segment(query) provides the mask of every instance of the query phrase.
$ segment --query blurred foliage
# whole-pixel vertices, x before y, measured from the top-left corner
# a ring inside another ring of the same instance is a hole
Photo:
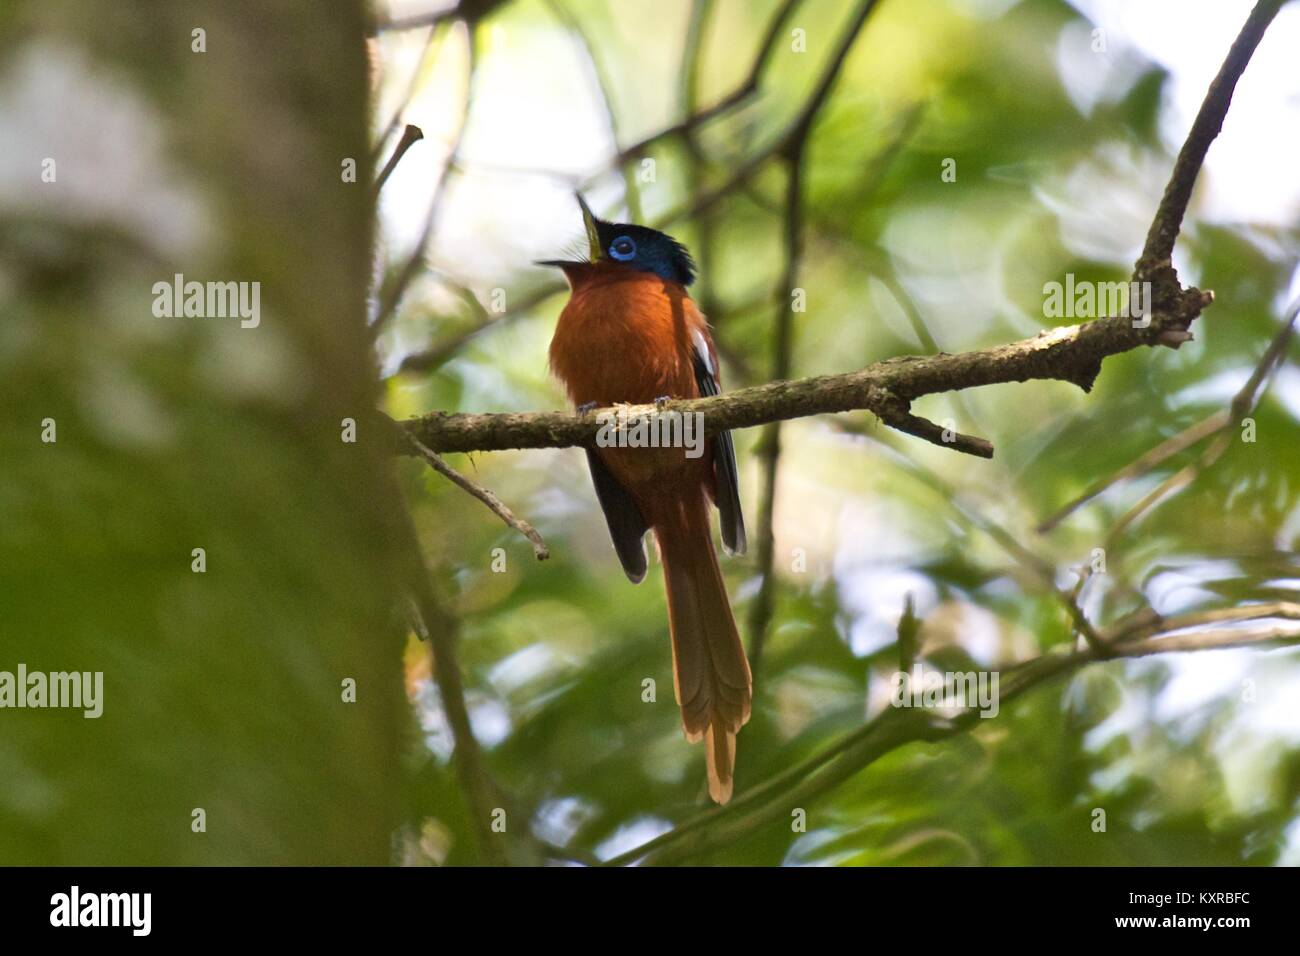
[[[1053,566],[1063,587],[1096,547],[1107,546],[1107,573],[1088,582],[1083,605],[1099,627],[1147,602],[1163,613],[1260,600],[1296,600],[1300,513],[1294,368],[1261,401],[1256,443],[1237,442],[1205,475],[1108,542],[1108,529],[1149,490],[1200,451],[1185,452],[1145,478],[1116,486],[1045,535],[1034,527],[1097,480],[1229,402],[1275,333],[1300,231],[1198,223],[1193,212],[1176,254],[1184,278],[1218,294],[1182,350],[1143,350],[1109,359],[1092,395],[1049,381],[922,399],[918,412],[995,442],[994,461],[972,461],[889,431],[862,415],[786,425],[775,527],[779,598],[749,724],[739,738],[738,793],[818,751],[879,708],[905,594],[916,596],[922,657],[1002,668],[1070,638],[1061,603],[986,530],[991,524]],[[836,372],[931,346],[954,352],[1021,338],[1041,329],[1045,281],[1126,281],[1177,147],[1158,136],[1167,74],[1155,64],[1128,61],[1128,81],[1087,110],[1075,105],[1061,80],[1058,48],[1091,32],[1075,8],[1056,0],[995,4],[925,0],[883,4],[867,23],[814,130],[806,166],[808,247],[798,275],[810,308],[796,318],[795,374]],[[1300,677],[1294,650],[1208,654],[1100,665],[1038,689],[959,739],[892,752],[809,809],[807,834],[780,820],[703,862],[735,864],[1211,864],[1296,862],[1300,722],[1288,710]],[[672,693],[664,601],[657,576],[634,588],[620,574],[578,450],[452,457],[540,527],[554,555],[546,564],[476,504],[414,462],[401,469],[434,564],[454,580],[471,705],[492,773],[543,840],[609,857],[691,817],[703,806],[703,754],[683,741]],[[707,214],[671,227],[706,266],[703,287],[731,386],[765,380],[780,271],[782,172],[771,163]],[[851,9],[849,2],[802,3],[785,25],[755,101],[700,128],[695,152],[673,137],[651,148],[659,176],[636,197],[651,222],[721,184],[773,139],[800,107]],[[564,4],[598,55],[622,146],[680,119],[690,3],[569,2]],[[564,293],[490,325],[435,370],[388,380],[391,413],[560,408],[562,393],[545,376],[545,348]],[[528,226],[487,199],[505,174],[475,160],[472,134],[452,187],[480,243],[435,250],[433,265],[479,292],[505,286],[515,302],[543,281],[532,271],[478,276],[472,263],[506,254],[504,236]],[[583,54],[545,5],[518,0],[481,23],[477,89],[508,87],[548,65],[494,54],[495,48],[543,50],[558,63]],[[742,81],[776,3],[705,2],[695,104],[717,103]],[[440,831],[436,860],[469,860],[465,822],[443,808],[457,802],[435,701],[417,673],[412,684],[432,745],[418,749],[408,832]],[[418,288],[384,341],[392,361],[479,321],[436,281]],[[758,584],[752,556],[722,561],[738,620],[744,621]],[[736,435],[750,523],[756,514],[755,430]],[[585,188],[617,212],[625,179],[611,169]],[[470,129],[508,122],[471,98]],[[514,143],[512,169],[527,179],[534,143]],[[806,30],[808,53],[792,55],[786,37],[794,26]],[[957,183],[940,181],[944,158],[957,157]],[[538,169],[537,188],[572,189]],[[1093,808],[1106,810],[1107,832],[1092,832]],[[644,679],[657,682],[657,702],[642,702]],[[504,573],[491,571],[494,548],[509,556]]]
[[[382,442],[340,440],[344,416],[362,417],[377,397],[363,312],[369,265],[371,203],[364,186],[339,183],[339,157],[367,150],[361,3],[149,2],[87,6],[63,0],[24,1],[0,7],[0,543],[0,671],[103,672],[102,714],[90,720],[77,710],[0,709],[0,865],[383,863],[389,860],[402,780],[399,741],[410,720],[401,691],[396,499]],[[160,318],[153,313],[153,285],[178,273],[196,281],[260,282],[260,325],[241,329],[238,318]],[[208,52],[190,51],[196,23],[207,29]],[[40,178],[46,157],[58,161],[53,182]],[[356,703],[343,700],[346,679],[356,681]]]

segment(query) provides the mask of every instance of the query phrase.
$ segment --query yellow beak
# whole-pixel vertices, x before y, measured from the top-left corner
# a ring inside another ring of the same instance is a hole
[[[596,224],[597,220],[581,193],[574,193],[581,208],[584,224],[589,246],[589,257],[592,262],[600,261],[603,257],[603,251]]]

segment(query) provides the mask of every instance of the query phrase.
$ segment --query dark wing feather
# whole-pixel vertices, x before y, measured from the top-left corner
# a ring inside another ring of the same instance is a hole
[[[738,472],[732,437],[728,431],[722,431],[712,438],[715,473],[715,501],[719,511],[722,539],[725,549],[732,554],[745,554],[747,543],[738,485]],[[695,377],[702,397],[717,396],[721,392],[719,379],[716,373],[716,356],[710,343],[701,336],[693,351]],[[701,344],[708,350],[702,353]]]
[[[642,539],[648,527],[639,510],[628,493],[608,469],[594,450],[588,450],[587,454],[590,470],[598,500],[604,513],[614,546],[627,577],[634,583],[638,583],[644,578],[647,568],[647,559]]]

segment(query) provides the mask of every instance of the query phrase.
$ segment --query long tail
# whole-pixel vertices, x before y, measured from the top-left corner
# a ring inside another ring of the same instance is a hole
[[[728,802],[733,790],[736,734],[751,715],[752,677],[733,618],[712,542],[707,501],[702,494],[692,500],[679,500],[655,521],[654,527],[663,562],[673,649],[675,692],[687,738],[693,742],[705,739],[710,796],[719,804]]]

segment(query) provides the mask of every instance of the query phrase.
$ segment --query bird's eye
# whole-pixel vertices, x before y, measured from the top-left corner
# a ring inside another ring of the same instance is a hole
[[[636,244],[629,236],[621,236],[614,240],[609,249],[610,255],[615,259],[622,261],[627,261],[633,259],[636,253]]]

